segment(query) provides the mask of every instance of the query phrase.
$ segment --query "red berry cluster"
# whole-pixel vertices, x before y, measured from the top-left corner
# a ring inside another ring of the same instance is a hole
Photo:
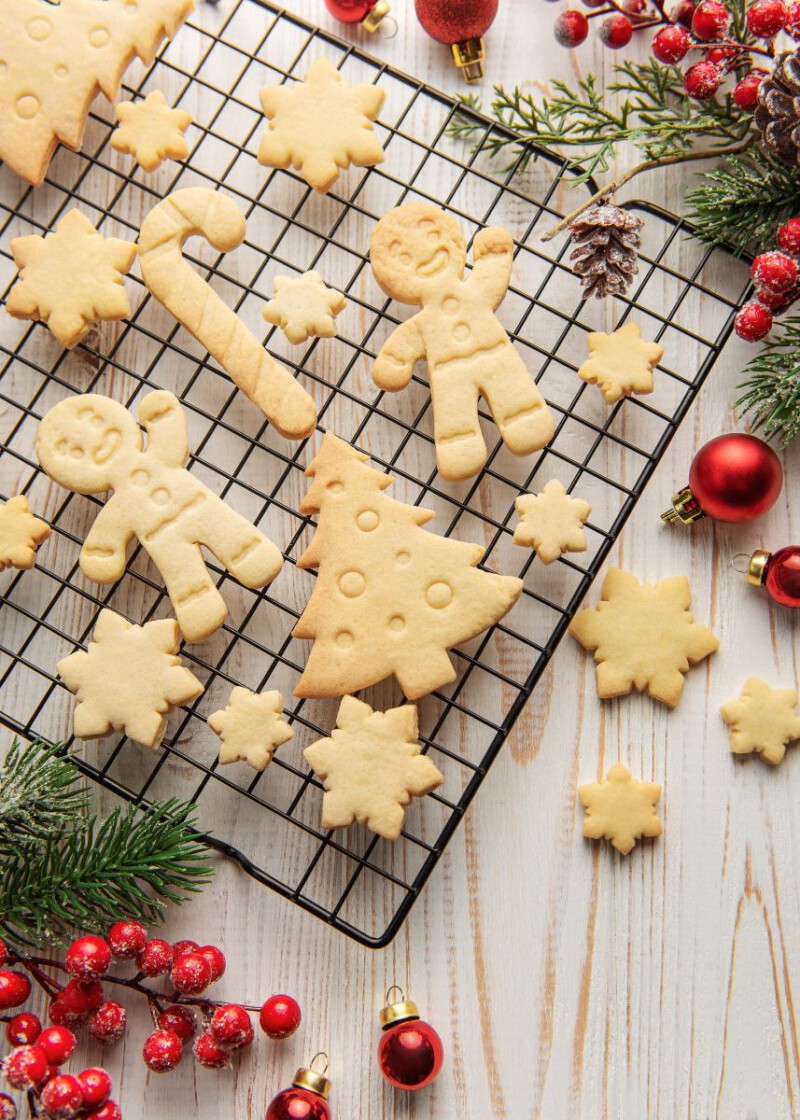
[[[261,1029],[272,1039],[285,1039],[297,1029],[302,1018],[299,1006],[290,995],[271,996],[260,1009],[211,1000],[203,993],[224,975],[227,960],[219,948],[186,940],[171,944],[161,938],[149,938],[142,924],[125,921],[112,926],[106,939],[93,935],[81,936],[69,946],[63,963],[12,952],[0,940],[0,1014],[25,1004],[31,993],[31,982],[26,972],[3,967],[9,962],[23,967],[51,997],[49,1014],[52,1025],[44,1030],[38,1017],[25,1011],[6,1019],[6,1036],[14,1048],[0,1067],[10,1088],[29,1093],[42,1113],[52,1120],[121,1120],[120,1108],[110,1099],[111,1081],[105,1069],[91,1068],[76,1076],[59,1072],[76,1047],[75,1029],[86,1026],[94,1040],[107,1045],[119,1041],[126,1029],[126,1010],[121,1004],[105,996],[104,982],[136,991],[147,998],[155,1028],[145,1041],[142,1053],[149,1070],[160,1073],[172,1071],[182,1059],[185,1045],[194,1040],[193,1051],[198,1064],[213,1070],[229,1066],[234,1053],[249,1046],[255,1035],[249,1011],[259,1012]],[[108,975],[113,960],[133,962],[138,972],[130,978]],[[12,1098],[0,1092],[0,1120],[15,1120],[18,1112]],[[144,979],[168,978],[168,992],[158,992],[145,985]],[[69,980],[63,985],[44,970],[67,972]]]
[[[778,228],[777,234],[778,250],[765,252],[755,258],[751,270],[751,278],[756,291],[756,299],[745,304],[736,315],[735,329],[738,336],[749,342],[759,341],[769,333],[773,324],[773,317],[787,311],[800,297],[800,217],[794,217]]]

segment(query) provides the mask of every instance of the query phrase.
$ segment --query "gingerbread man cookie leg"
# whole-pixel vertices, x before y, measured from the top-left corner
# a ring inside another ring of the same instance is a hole
[[[443,477],[450,480],[464,480],[478,473],[486,461],[487,452],[478,417],[478,391],[474,381],[463,378],[463,370],[459,369],[431,371],[430,378],[434,420],[434,434],[437,468]]]
[[[156,206],[144,220],[139,238],[140,260],[143,279],[151,292],[209,351],[237,385],[260,409],[282,435],[290,439],[304,438],[312,432],[316,423],[316,410],[313,400],[287,369],[276,362],[235,313],[191,267],[182,256],[183,245],[190,236],[202,236],[223,253],[238,247],[244,237],[246,228],[245,218],[231,197],[205,188],[189,188],[174,192]]]
[[[143,542],[159,568],[179,626],[186,642],[200,641],[220,627],[228,614],[227,607],[207,568],[199,546],[175,539],[182,530],[182,525],[178,531],[164,536],[160,541]],[[154,543],[156,547],[155,556],[153,550]]]

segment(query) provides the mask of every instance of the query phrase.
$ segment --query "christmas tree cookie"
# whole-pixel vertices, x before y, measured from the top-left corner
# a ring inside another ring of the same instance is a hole
[[[637,839],[643,836],[654,837],[662,835],[663,825],[654,808],[661,795],[661,784],[635,780],[624,765],[618,763],[609,770],[606,779],[580,786],[578,790],[579,798],[586,811],[583,827],[583,836],[592,839],[608,839],[620,853],[627,855],[633,848]]]
[[[723,720],[731,727],[730,748],[734,754],[758,753],[768,764],[777,765],[784,759],[787,744],[800,738],[800,716],[797,711],[798,693],[793,689],[773,689],[757,678],[748,678],[738,699],[725,703],[720,710]]]
[[[477,569],[485,551],[478,545],[440,537],[421,529],[435,515],[429,510],[395,501],[384,493],[394,479],[366,465],[369,458],[329,432],[306,472],[314,480],[301,504],[302,514],[318,514],[318,528],[298,567],[319,569],[315,589],[293,632],[295,637],[315,639],[308,661],[294,692],[298,697],[343,697],[395,674],[406,696],[412,700],[456,679],[456,672],[447,651],[487,629],[507,613],[522,593],[522,580]]]
[[[208,725],[221,738],[220,763],[226,764],[241,760],[249,763],[254,769],[263,770],[270,764],[275,749],[293,737],[293,730],[283,718],[283,701],[280,692],[272,690],[262,694],[257,694],[243,687],[234,687],[225,708],[212,713],[208,718]]]
[[[35,562],[36,550],[49,536],[51,531],[48,524],[34,516],[27,498],[22,494],[0,504],[0,573],[8,567],[24,570],[32,568]]]
[[[345,696],[340,705],[336,725],[329,738],[318,741],[304,750],[304,757],[324,783],[322,826],[327,829],[346,827],[357,821],[386,839],[395,840],[399,837],[405,817],[405,808],[414,796],[423,796],[440,786],[444,778],[432,761],[420,753],[416,706],[408,705],[381,712],[351,696]]]

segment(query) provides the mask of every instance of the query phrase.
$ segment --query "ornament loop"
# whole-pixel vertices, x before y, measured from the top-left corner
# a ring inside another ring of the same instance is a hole
[[[405,995],[403,989],[397,985],[393,985],[387,990],[385,999],[387,1004],[390,1004],[394,1002],[403,1002],[405,999]],[[392,1000],[392,992],[399,992],[399,1000]]]
[[[327,1073],[329,1066],[329,1061],[327,1053],[322,1051],[314,1055],[309,1064],[309,1069],[318,1074],[323,1075]],[[315,1065],[321,1058],[324,1064],[322,1069],[316,1069]]]
[[[381,38],[388,39],[392,39],[397,35],[398,29],[397,21],[391,16],[385,16],[378,25],[378,33]]]
[[[748,574],[751,559],[751,555],[746,553],[739,553],[734,555],[730,562],[732,569],[741,574]]]

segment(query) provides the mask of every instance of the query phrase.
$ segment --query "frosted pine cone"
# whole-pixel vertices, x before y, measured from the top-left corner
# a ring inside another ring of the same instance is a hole
[[[761,133],[761,142],[765,151],[787,166],[792,167],[800,165],[800,60],[794,52],[784,52],[776,57],[771,74],[761,82],[758,92],[758,102],[754,114],[754,123]]]
[[[639,231],[643,224],[643,220],[612,204],[592,206],[578,217],[569,227],[574,247],[569,255],[574,273],[579,277],[584,288],[583,298],[593,295],[598,298],[625,293],[638,269]]]

